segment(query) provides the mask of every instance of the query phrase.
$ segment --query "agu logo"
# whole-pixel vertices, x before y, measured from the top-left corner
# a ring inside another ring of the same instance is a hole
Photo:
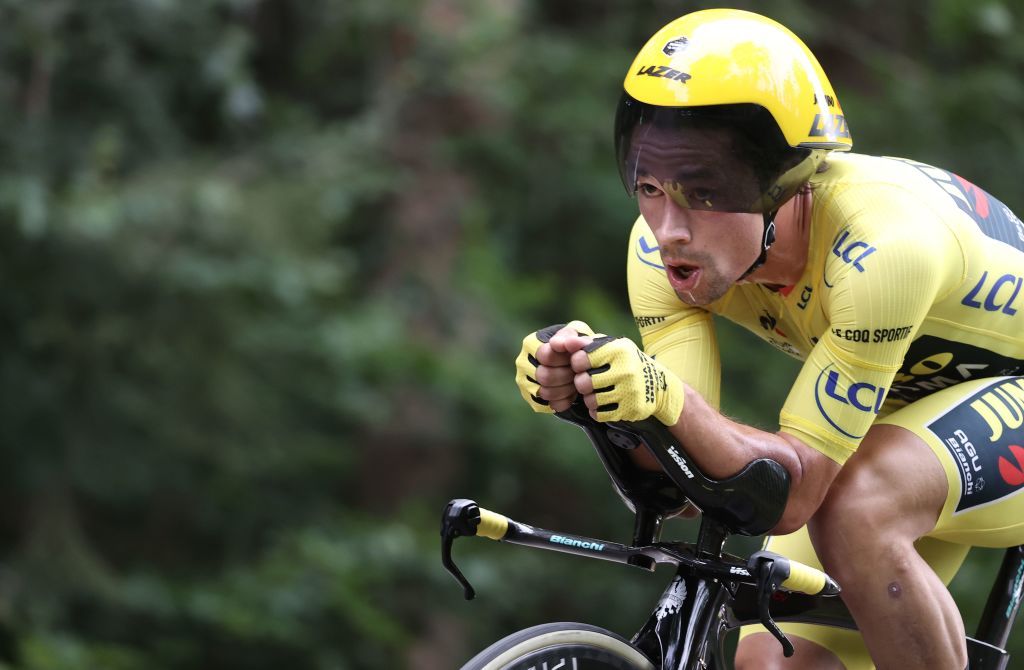
[[[862,438],[874,415],[878,414],[886,396],[887,389],[865,382],[848,382],[831,364],[820,372],[815,385],[815,401],[820,414],[827,420],[829,424],[844,436],[854,439]],[[851,415],[855,428],[845,427],[841,424],[851,422]],[[866,422],[863,415],[869,417]]]
[[[1024,377],[1003,377],[985,385],[928,425],[929,430],[944,442],[959,470],[960,478],[960,497],[954,515],[989,505],[1024,491],[1024,419]]]
[[[1024,485],[1024,447],[1017,445],[1009,445],[1008,448],[1016,461],[1015,465],[1007,458],[1001,455],[998,460],[998,467],[1000,475],[1005,482],[1011,486],[1015,487]]]

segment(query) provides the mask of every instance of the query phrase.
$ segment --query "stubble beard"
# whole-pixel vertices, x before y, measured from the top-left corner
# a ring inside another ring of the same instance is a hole
[[[709,279],[706,267],[702,273],[700,284],[694,292],[675,291],[678,298],[683,302],[692,306],[706,306],[722,298],[732,286],[733,282],[726,279],[716,271]]]
[[[699,263],[702,272],[700,281],[694,291],[674,291],[679,299],[686,304],[693,306],[706,306],[722,298],[735,282],[725,277],[721,270],[715,265],[711,256],[703,254],[693,258],[693,262]]]

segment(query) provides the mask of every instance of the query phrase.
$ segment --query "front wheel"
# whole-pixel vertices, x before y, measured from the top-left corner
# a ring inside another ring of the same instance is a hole
[[[621,637],[607,630],[586,624],[563,622],[538,625],[515,633],[491,645],[463,666],[463,670],[655,670],[655,666],[642,654]]]

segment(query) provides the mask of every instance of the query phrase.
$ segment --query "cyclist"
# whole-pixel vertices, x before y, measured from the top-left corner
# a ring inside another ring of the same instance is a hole
[[[517,362],[517,384],[535,411],[562,411],[580,396],[598,421],[660,419],[711,476],[728,477],[756,458],[773,457],[789,471],[792,483],[787,509],[768,547],[809,564],[822,564],[840,583],[860,633],[785,624],[797,647],[796,656],[785,660],[777,643],[765,632],[744,631],[737,655],[738,668],[868,668],[963,668],[966,664],[964,624],[946,586],[972,545],[1003,547],[1024,543],[1024,418],[1024,348],[1024,224],[998,200],[955,174],[913,161],[852,154],[850,132],[837,97],[810,50],[786,28],[754,13],[708,9],[672,21],[650,39],[629,69],[615,124],[617,159],[625,187],[640,205],[628,249],[628,292],[645,351],[628,339],[601,336],[579,321],[527,335]],[[781,410],[778,433],[736,423],[718,412],[719,363],[711,315],[732,319],[804,364]]]

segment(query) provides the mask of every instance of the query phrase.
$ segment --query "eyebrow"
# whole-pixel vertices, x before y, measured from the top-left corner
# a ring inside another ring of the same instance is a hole
[[[674,175],[676,179],[682,181],[711,178],[718,176],[717,171],[706,165],[690,168],[680,168],[676,170]]]
[[[704,165],[691,168],[685,167],[676,169],[672,175],[672,179],[680,181],[687,181],[697,179],[703,179],[719,177],[721,173],[712,167]],[[642,176],[657,177],[654,172],[648,167],[643,165],[637,164],[634,170],[634,174],[638,177]]]

